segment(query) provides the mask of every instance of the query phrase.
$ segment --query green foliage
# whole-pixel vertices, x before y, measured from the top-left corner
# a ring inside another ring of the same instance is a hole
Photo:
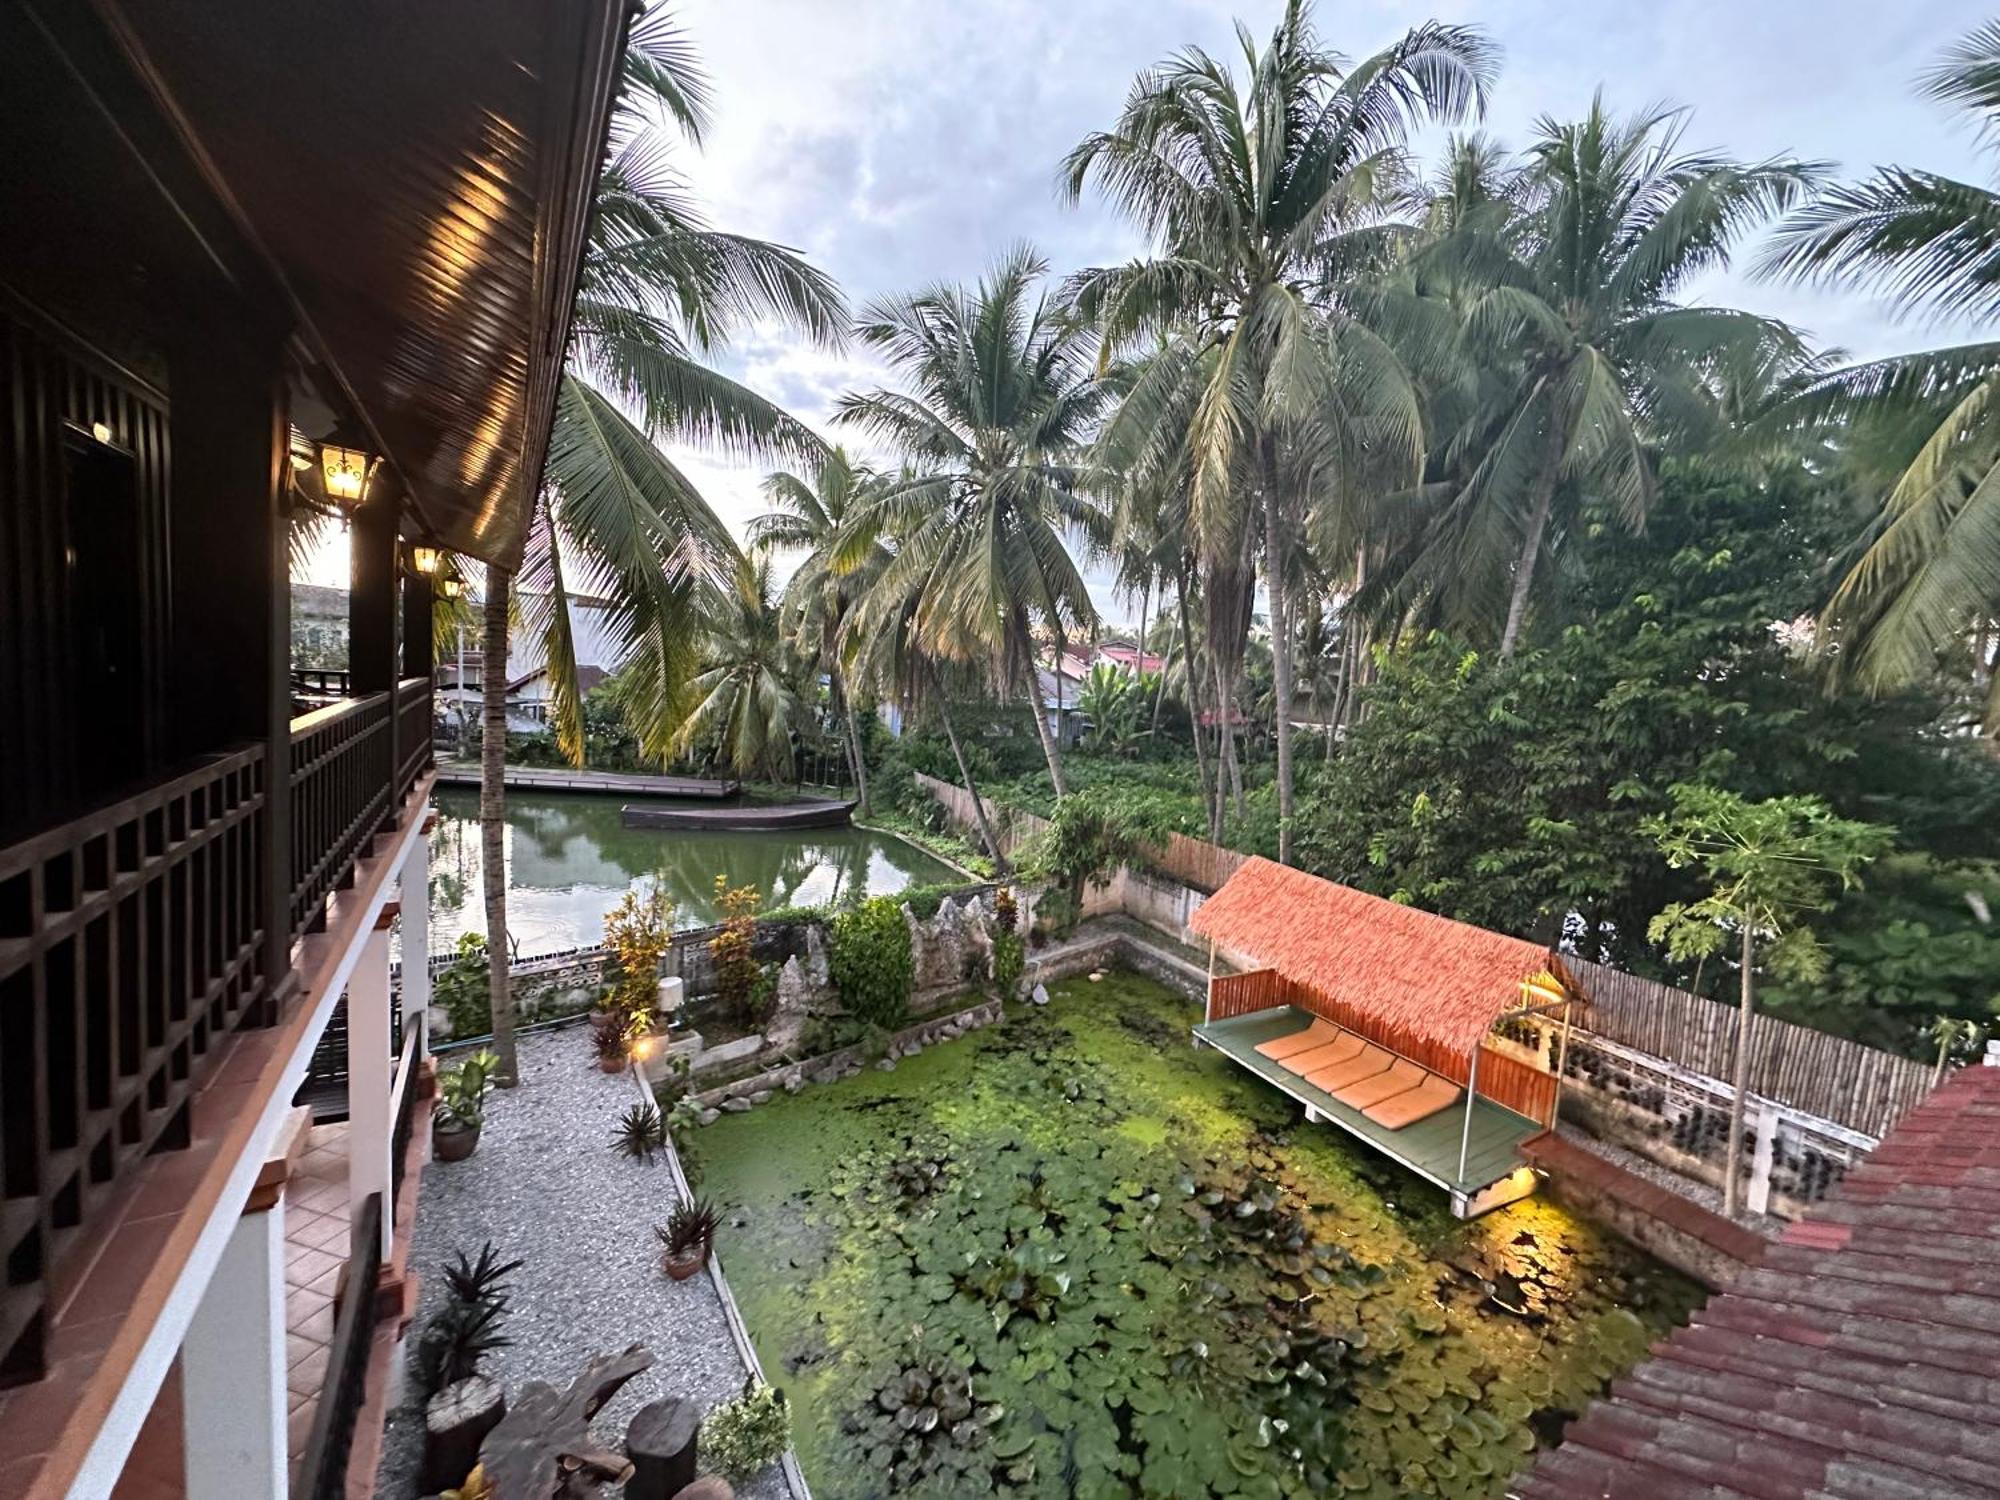
[[[1124,758],[1136,753],[1146,733],[1145,727],[1159,682],[1157,676],[1123,671],[1103,661],[1094,665],[1079,691],[1077,707],[1091,723],[1083,744],[1090,750]]]
[[[467,932],[460,935],[449,964],[437,975],[433,985],[433,1003],[443,1009],[453,1038],[462,1039],[486,1035],[492,1024],[489,963],[485,939],[481,933]]]
[[[910,933],[896,900],[879,896],[835,915],[829,927],[829,974],[847,1011],[866,1023],[894,1030],[905,1019],[915,975]]]
[[[742,1395],[712,1408],[703,1421],[699,1437],[699,1452],[704,1464],[733,1481],[748,1479],[779,1460],[791,1443],[791,1413],[783,1393],[752,1378],[747,1381]]]
[[[1701,1290],[1543,1198],[1466,1223],[1451,1220],[1441,1195],[1331,1132],[1296,1129],[1283,1101],[1213,1053],[1158,1041],[1185,1034],[1189,1006],[1151,982],[1115,975],[1055,985],[1052,1003],[898,1065],[724,1120],[702,1133],[710,1187],[732,1223],[730,1283],[760,1348],[790,1371],[798,1450],[816,1493],[837,1500],[884,1494],[947,1498],[996,1493],[1032,1500],[1383,1493],[1456,1499],[1496,1495],[1536,1446],[1528,1417],[1539,1408],[1578,1410],[1701,1300]]]
[[[1762,997],[1772,1014],[1928,1060],[1936,1055],[1930,1028],[1943,1018],[2000,1019],[2000,870],[1992,862],[1944,862],[1925,854],[1895,853],[1876,862],[1863,886],[1845,893],[1814,925],[1828,956],[1826,971],[1816,982],[1768,984]]]
[[[439,1128],[477,1130],[483,1126],[484,1100],[493,1085],[493,1076],[499,1065],[498,1054],[482,1048],[455,1066],[441,1070],[438,1079],[438,1096],[434,1117]]]
[[[1698,868],[1709,890],[1696,901],[1670,903],[1649,925],[1649,936],[1681,961],[1722,952],[1733,934],[1752,943],[1771,971],[1793,980],[1817,980],[1825,971],[1825,955],[1804,919],[1833,905],[1835,891],[1857,886],[1861,869],[1888,848],[1894,830],[1839,818],[1818,798],[1798,796],[1751,801],[1719,788],[1679,784],[1670,789],[1671,811],[1647,820],[1644,827],[1657,841],[1671,869]]]
[[[1024,866],[1063,883],[1073,901],[1080,901],[1085,883],[1106,880],[1120,865],[1139,861],[1172,830],[1173,820],[1146,794],[1128,795],[1105,785],[1073,792],[1057,804],[1046,826],[1023,861]]]
[[[994,986],[997,993],[1004,998],[1011,998],[1016,994],[1025,965],[1025,942],[1021,935],[1010,929],[996,932],[993,941],[992,964]]]
[[[1565,929],[1585,955],[1686,981],[1693,966],[1666,966],[1643,939],[1648,921],[1666,905],[1699,895],[1689,874],[1668,869],[1640,825],[1668,809],[1667,787],[1679,783],[1719,786],[1755,799],[1811,789],[1845,817],[1896,824],[1906,840],[1943,852],[1971,852],[1988,837],[1978,828],[2000,812],[2000,765],[1931,727],[1934,707],[1914,698],[1872,706],[1828,697],[1771,622],[1796,619],[1815,597],[1834,518],[1798,484],[1753,485],[1691,465],[1668,465],[1645,534],[1634,539],[1602,517],[1574,539],[1575,584],[1512,663],[1501,663],[1441,634],[1420,638],[1378,660],[1378,675],[1333,764],[1311,774],[1302,792],[1297,857],[1312,872],[1502,931],[1551,937]]]
[[[663,1064],[665,1076],[652,1083],[651,1091],[657,1107],[669,1117],[669,1124],[675,1124],[675,1113],[686,1100],[690,1090],[691,1066],[685,1053],[674,1053],[666,1057]]]
[[[743,1025],[754,1024],[753,1012],[763,974],[754,954],[757,913],[761,897],[755,886],[729,887],[726,875],[715,876],[715,902],[724,919],[709,945],[715,971],[718,1001],[728,1015]]]
[[[605,998],[606,1007],[638,1023],[649,1022],[657,1006],[660,965],[673,946],[675,906],[668,892],[668,878],[658,873],[649,881],[629,884],[618,904],[603,919],[604,942],[610,961],[606,972],[611,985]]]

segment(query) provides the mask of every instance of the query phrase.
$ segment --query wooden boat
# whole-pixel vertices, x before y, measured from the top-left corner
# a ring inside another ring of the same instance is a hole
[[[774,831],[848,826],[856,801],[848,800],[723,807],[684,807],[668,805],[627,804],[620,808],[622,826],[633,829],[703,830],[708,831]]]

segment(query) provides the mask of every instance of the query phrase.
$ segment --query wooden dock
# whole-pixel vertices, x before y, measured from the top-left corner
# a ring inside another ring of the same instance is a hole
[[[1313,1017],[1288,1005],[1194,1027],[1194,1036],[1309,1108],[1320,1119],[1343,1130],[1457,1197],[1474,1197],[1529,1165],[1521,1144],[1544,1131],[1545,1126],[1481,1096],[1474,1102],[1465,1173],[1458,1171],[1466,1114],[1463,1102],[1397,1131],[1383,1127],[1255,1051],[1258,1045],[1308,1026]]]
[[[505,786],[526,790],[565,791],[719,801],[737,795],[741,789],[738,781],[648,774],[508,766],[504,771]],[[481,781],[478,767],[440,762],[436,775],[440,785],[477,786]]]

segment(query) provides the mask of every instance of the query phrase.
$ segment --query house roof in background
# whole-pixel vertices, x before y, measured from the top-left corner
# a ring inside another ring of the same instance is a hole
[[[2000,1066],[1962,1069],[1898,1125],[1809,1219],[1790,1226],[1763,1258],[1572,1424],[1564,1440],[1510,1490],[1522,1500],[1599,1500],[1606,1496],[1699,1500],[1923,1500],[2000,1494],[2000,1171]]]
[[[1561,967],[1550,949],[1365,893],[1259,857],[1247,860],[1197,911],[1189,925],[1195,932],[1326,997],[1365,1012],[1414,1038],[1470,1054],[1497,1018],[1521,1006],[1520,984]]]

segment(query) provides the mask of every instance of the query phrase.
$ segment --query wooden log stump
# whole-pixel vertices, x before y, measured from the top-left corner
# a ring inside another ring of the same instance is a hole
[[[725,1480],[714,1476],[705,1476],[675,1493],[669,1500],[734,1500],[734,1491]]]
[[[591,1359],[567,1391],[559,1392],[544,1382],[526,1382],[507,1416],[484,1438],[480,1456],[497,1500],[555,1500],[558,1494],[590,1493],[603,1483],[619,1483],[628,1478],[632,1467],[624,1455],[601,1448],[589,1429],[589,1420],[619,1388],[652,1365],[652,1356],[636,1343],[619,1355],[600,1355]]]
[[[487,1434],[500,1423],[506,1412],[505,1394],[497,1383],[483,1376],[475,1375],[446,1386],[427,1402],[422,1492],[429,1494],[461,1485],[478,1460],[479,1449]]]
[[[696,1443],[702,1414],[695,1402],[670,1397],[644,1406],[633,1418],[627,1433],[626,1450],[634,1471],[625,1488],[626,1500],[668,1500],[694,1483],[696,1476]]]

